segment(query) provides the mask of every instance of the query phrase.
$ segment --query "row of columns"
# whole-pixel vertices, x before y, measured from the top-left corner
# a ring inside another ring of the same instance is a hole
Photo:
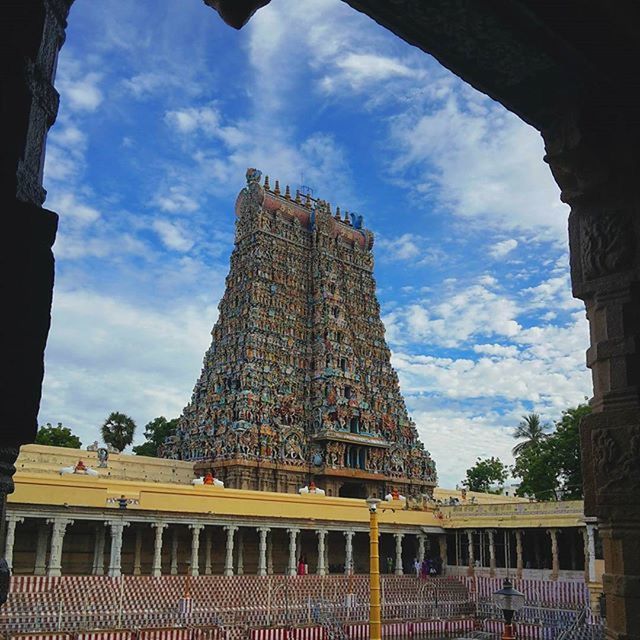
[[[73,524],[74,520],[64,517],[46,519],[46,524],[52,525],[50,543],[47,528],[39,527],[36,545],[35,575],[60,576],[64,537],[68,526]],[[92,567],[92,575],[105,575],[104,554],[108,527],[111,540],[107,575],[114,577],[121,575],[121,561],[124,529],[131,523],[122,519],[108,521],[96,528]],[[243,530],[237,525],[227,525],[223,527],[226,533],[224,575],[234,575],[234,553],[236,540],[238,544],[235,572],[238,576],[243,574]],[[261,526],[256,528],[259,537],[257,575],[267,575],[273,572],[271,527]],[[155,531],[151,575],[159,577],[162,573],[162,552],[164,540],[164,532],[169,526],[167,522],[158,521],[150,524]],[[192,535],[191,545],[190,574],[196,577],[200,572],[200,534],[206,525],[197,523],[188,525]],[[328,572],[329,559],[327,537],[329,529],[317,529],[317,574],[325,576]],[[24,517],[12,514],[7,516],[7,527],[5,556],[11,569],[12,565],[16,525],[24,521]],[[294,576],[297,572],[298,540],[301,528],[288,528],[287,532],[289,537],[289,548],[287,573]],[[353,538],[356,532],[352,530],[343,531],[345,539],[345,573],[353,572]],[[212,566],[212,531],[208,527],[205,532],[204,553],[204,572],[210,575]],[[142,529],[137,529],[134,550],[133,575],[140,575],[143,535]],[[404,533],[395,533],[395,574],[403,575],[402,548]],[[170,573],[174,575],[178,573],[178,529],[174,529],[171,544],[171,556]],[[418,555],[421,562],[425,554],[425,534],[418,534]],[[46,557],[49,548],[49,560],[47,564]]]
[[[586,527],[582,529],[584,540],[585,577],[589,582],[596,582],[595,561],[595,524],[587,523]],[[557,579],[560,572],[558,538],[559,529],[551,528],[545,531],[550,537],[552,562],[551,571],[551,579]],[[524,567],[523,562],[523,555],[522,530],[516,528],[515,532],[516,552],[516,571],[518,577],[522,577]],[[468,570],[470,575],[474,573],[475,558],[473,537],[475,530],[469,528],[466,532],[468,552]],[[485,530],[489,541],[489,567],[491,575],[495,575],[496,565],[494,530]]]

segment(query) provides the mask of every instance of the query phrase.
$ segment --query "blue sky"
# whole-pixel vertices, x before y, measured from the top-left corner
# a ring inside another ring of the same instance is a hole
[[[388,339],[407,403],[427,448],[437,461],[441,485],[455,485],[478,456],[498,455],[510,463],[511,431],[522,415],[535,410],[551,421],[590,394],[590,377],[583,363],[588,336],[584,310],[570,295],[566,238],[567,210],[543,160],[543,145],[538,133],[442,68],[438,63],[337,0],[274,0],[239,33],[229,28],[199,0],[137,0],[133,2],[75,0],[56,80],[62,98],[58,120],[49,137],[45,173],[48,206],[62,215],[56,246],[56,287],[40,422],[63,422],[90,444],[108,413],[116,409],[132,416],[140,427],[157,415],[177,416],[190,397],[215,320],[233,245],[233,203],[250,165],[296,188],[302,181],[335,205],[365,214],[365,224],[375,232],[376,279]]]

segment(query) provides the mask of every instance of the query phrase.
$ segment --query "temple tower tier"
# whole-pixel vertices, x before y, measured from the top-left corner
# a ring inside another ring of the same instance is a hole
[[[330,495],[349,497],[382,496],[394,489],[409,495],[431,495],[436,482],[435,464],[419,439],[414,423],[409,418],[385,339],[373,274],[373,233],[364,227],[361,215],[332,213],[330,203],[298,193],[292,196],[287,186],[283,195],[277,180],[272,189],[267,176],[261,185],[261,171],[248,169],[247,184],[237,197],[235,246],[211,346],[205,354],[202,372],[174,437],[168,439],[160,452],[163,456],[195,461],[198,472],[211,471],[229,487],[287,492],[296,492],[313,481]]]

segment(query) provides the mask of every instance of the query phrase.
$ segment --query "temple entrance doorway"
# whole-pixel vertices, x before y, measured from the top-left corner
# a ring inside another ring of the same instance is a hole
[[[342,485],[339,490],[339,497],[356,498],[367,498],[367,491],[365,485],[362,483],[347,482]]]

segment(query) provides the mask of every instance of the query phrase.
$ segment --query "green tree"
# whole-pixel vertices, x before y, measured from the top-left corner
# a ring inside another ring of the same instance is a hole
[[[145,427],[144,435],[146,440],[143,444],[133,447],[133,452],[138,455],[157,457],[158,448],[162,445],[166,438],[174,433],[178,425],[179,418],[167,420],[163,415],[149,422]]]
[[[136,427],[135,422],[128,416],[119,412],[112,412],[104,423],[101,428],[102,437],[105,442],[111,445],[120,452],[132,443],[134,434]]]
[[[35,440],[36,444],[80,449],[82,444],[79,438],[71,432],[69,428],[63,426],[59,421],[56,427],[52,426],[50,422],[39,428]]]
[[[582,418],[592,411],[586,403],[564,410],[561,417],[555,424],[555,432],[538,438],[520,450],[516,457],[516,462],[512,470],[513,476],[521,479],[518,495],[530,495],[539,500],[570,499],[580,499],[583,495],[579,426]]]
[[[583,417],[591,413],[591,407],[586,404],[581,404],[576,407],[563,411],[561,418],[556,423],[556,429],[552,437],[553,439],[555,461],[559,474],[559,487],[563,499],[583,499],[583,485],[579,426]]]
[[[549,439],[544,439],[525,448],[520,452],[512,469],[513,476],[521,479],[520,485],[516,492],[520,496],[530,496],[540,500],[553,500],[557,498],[558,480],[558,472],[552,445]]]
[[[526,449],[541,441],[546,437],[546,433],[549,429],[549,426],[541,423],[539,414],[532,413],[527,416],[523,416],[522,420],[516,428],[512,436],[517,439],[526,439],[513,447],[512,452],[516,457]]]
[[[500,493],[508,475],[508,467],[501,462],[499,458],[492,457],[485,459],[478,458],[473,467],[467,469],[465,479],[462,483],[468,490],[488,493]],[[496,490],[492,488],[496,484],[501,486]]]

